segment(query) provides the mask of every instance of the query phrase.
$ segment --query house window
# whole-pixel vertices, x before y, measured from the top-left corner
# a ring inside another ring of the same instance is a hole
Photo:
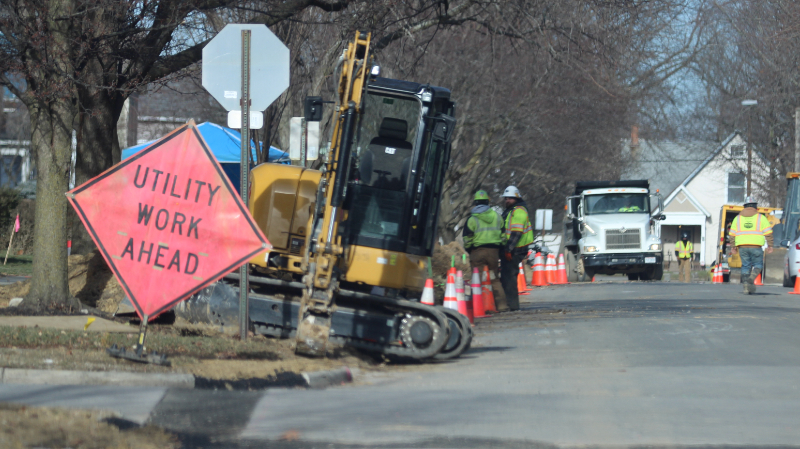
[[[4,156],[0,156],[0,186],[14,188],[20,183],[21,175],[22,157],[20,156],[2,155]]]
[[[728,173],[728,203],[743,203],[745,196],[745,175],[740,173]]]
[[[745,145],[731,145],[730,150],[730,157],[733,159],[741,159],[745,158],[745,151],[746,149]]]

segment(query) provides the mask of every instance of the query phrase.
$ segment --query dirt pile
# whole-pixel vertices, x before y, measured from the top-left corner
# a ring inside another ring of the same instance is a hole
[[[84,304],[111,313],[115,311],[118,304],[124,297],[124,292],[99,252],[95,252],[85,255],[73,255],[68,258],[68,278],[70,293],[76,297]],[[24,297],[30,291],[30,279],[20,282],[0,287],[0,307],[5,307],[13,297]]]
[[[453,258],[455,258],[455,268],[465,273],[470,272],[469,257],[465,250],[457,242],[453,241],[444,246],[437,244],[434,249],[432,260],[432,267],[434,276],[446,276],[448,269],[450,269]]]

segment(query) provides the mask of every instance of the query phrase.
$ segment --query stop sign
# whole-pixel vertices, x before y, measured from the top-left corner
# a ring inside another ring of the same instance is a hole
[[[250,87],[251,111],[263,111],[289,87],[290,75],[290,51],[265,25],[253,24],[228,24],[207,44],[202,53],[202,85],[227,111],[241,110],[240,100],[242,96],[241,88],[242,48],[242,30],[251,30],[250,59]]]

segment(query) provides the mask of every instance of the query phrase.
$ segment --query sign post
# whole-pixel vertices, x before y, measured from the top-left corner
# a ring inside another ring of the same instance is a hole
[[[248,205],[248,193],[249,157],[251,118],[258,124],[263,123],[262,113],[289,85],[290,51],[265,25],[251,24],[228,24],[208,44],[203,50],[202,85],[229,113],[229,126],[241,128],[241,195],[244,205]],[[240,317],[240,338],[246,340],[248,327],[248,309],[247,294],[249,290],[247,262],[240,269],[240,299],[239,303]],[[241,81],[238,85],[231,75],[237,71],[241,73]],[[258,48],[256,52],[250,52],[253,47]],[[256,83],[251,83],[251,79],[257,79]]]
[[[240,191],[244,204],[248,204],[248,188],[250,137],[249,133],[250,113],[250,96],[249,92],[250,78],[250,48],[251,30],[241,30],[242,54],[242,78],[241,85],[242,97],[241,140]],[[244,263],[240,269],[240,299],[239,303],[240,327],[240,340],[245,341],[247,337],[249,308],[247,299],[249,290],[248,263]]]

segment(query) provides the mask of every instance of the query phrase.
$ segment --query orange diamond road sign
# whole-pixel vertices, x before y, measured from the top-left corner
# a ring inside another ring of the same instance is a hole
[[[192,121],[68,193],[67,197],[141,317],[151,319],[245,263],[251,258],[270,249],[271,245],[256,224]]]

